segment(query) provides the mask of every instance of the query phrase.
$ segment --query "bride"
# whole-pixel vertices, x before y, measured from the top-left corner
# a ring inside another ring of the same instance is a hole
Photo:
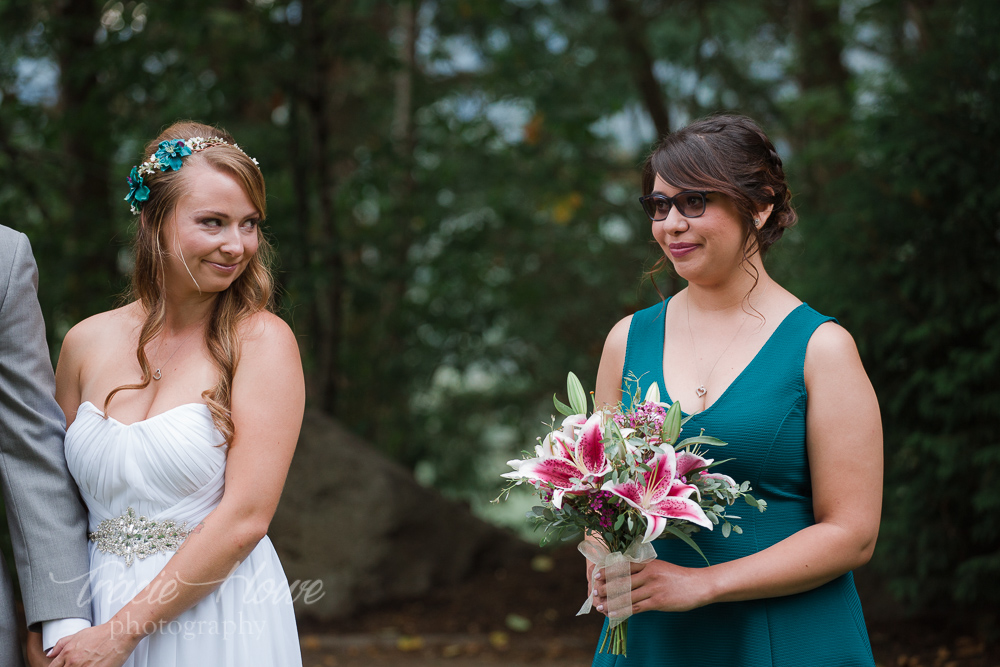
[[[127,200],[139,215],[130,304],[82,321],[66,335],[57,369],[57,399],[67,416],[66,458],[89,512],[92,609],[96,625],[60,641],[49,654],[53,665],[301,665],[301,659],[288,584],[266,532],[277,505],[297,439],[304,407],[304,384],[296,340],[287,324],[269,311],[273,285],[268,266],[269,246],[260,228],[265,212],[265,185],[260,170],[225,131],[185,121],[171,126],[147,146],[146,161],[131,171]]]

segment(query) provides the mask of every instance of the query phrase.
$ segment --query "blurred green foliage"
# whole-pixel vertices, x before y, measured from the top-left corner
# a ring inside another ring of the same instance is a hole
[[[0,206],[4,223],[29,234],[40,266],[40,292],[54,352],[72,324],[115,303],[129,268],[130,218],[123,180],[147,141],[175,119],[192,118],[225,126],[261,164],[269,187],[268,232],[280,250],[281,310],[299,336],[312,401],[443,491],[476,499],[496,489],[501,463],[532,443],[568,370],[593,379],[605,335],[615,321],[658,298],[641,274],[658,256],[638,205],[638,166],[658,133],[722,108],[745,112],[763,122],[785,156],[802,221],[769,256],[772,274],[819,310],[836,316],[855,334],[884,409],[887,471],[883,529],[876,560],[902,598],[916,604],[984,605],[995,597],[1000,552],[994,483],[998,471],[999,209],[995,170],[999,7],[989,0],[591,0],[372,1],[368,0],[190,0],[71,2],[0,0]]]
[[[1000,7],[992,3],[970,3],[928,10],[926,40],[934,47],[907,52],[872,111],[853,127],[854,167],[827,187],[839,197],[838,205],[812,214],[820,226],[803,257],[817,269],[813,289],[855,334],[881,402],[886,440],[886,486],[878,559],[899,596],[908,600],[990,604],[1000,593],[1000,497],[996,492],[1000,476],[1000,190],[996,176],[1000,105]]]

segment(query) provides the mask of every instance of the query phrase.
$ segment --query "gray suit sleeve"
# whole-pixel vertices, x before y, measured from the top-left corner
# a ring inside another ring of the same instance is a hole
[[[5,234],[0,243],[16,244],[8,267],[0,264],[0,289],[0,475],[18,577],[29,627],[38,631],[41,621],[74,617],[90,619],[86,512],[67,468],[63,448],[65,418],[54,398],[54,378],[45,336],[45,327],[37,297],[37,271],[27,238],[21,233],[14,240],[9,230],[0,228]]]

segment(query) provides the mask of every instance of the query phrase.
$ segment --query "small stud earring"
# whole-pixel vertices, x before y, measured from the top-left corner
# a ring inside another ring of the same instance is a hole
[[[754,222],[755,229],[756,228],[760,228],[761,224],[761,222],[759,218],[755,218],[753,222]]]

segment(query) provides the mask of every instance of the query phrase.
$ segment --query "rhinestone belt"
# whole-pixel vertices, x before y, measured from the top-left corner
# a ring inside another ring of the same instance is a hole
[[[179,524],[172,520],[158,521],[142,516],[137,517],[133,508],[129,507],[125,513],[118,517],[101,521],[96,531],[90,533],[89,538],[100,551],[123,557],[127,568],[131,566],[135,558],[143,559],[148,556],[167,551],[176,551],[190,533],[186,528],[186,521]]]

